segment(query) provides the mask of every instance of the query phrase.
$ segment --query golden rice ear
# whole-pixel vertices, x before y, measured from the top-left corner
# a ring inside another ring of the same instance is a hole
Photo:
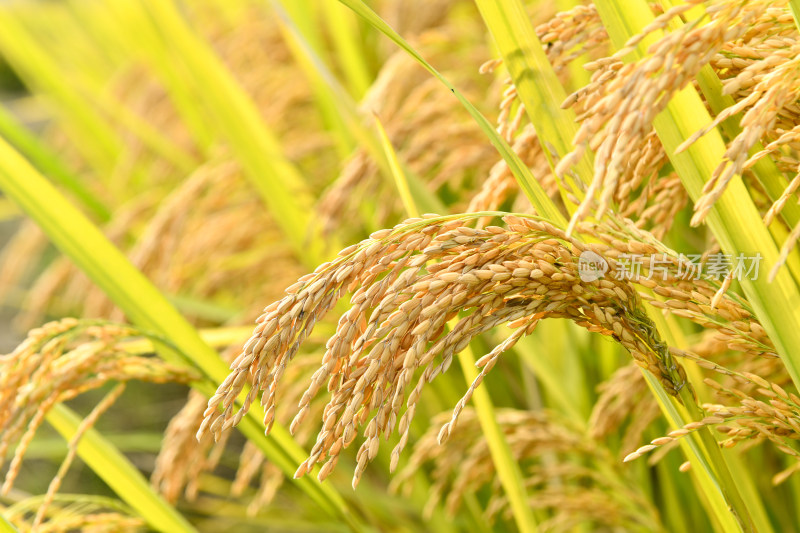
[[[643,178],[640,164],[648,136],[654,135],[651,125],[656,114],[667,105],[671,96],[693,79],[703,66],[710,64],[723,79],[725,94],[736,95],[736,102],[720,110],[712,123],[689,138],[678,149],[679,153],[725,121],[742,113],[741,126],[730,138],[728,148],[695,206],[695,225],[704,218],[729,181],[782,144],[792,142],[793,136],[786,127],[797,114],[793,105],[798,86],[797,65],[789,42],[789,50],[775,50],[779,39],[762,45],[770,39],[744,35],[752,26],[767,28],[778,37],[794,27],[788,13],[778,18],[767,2],[754,2],[745,6],[727,2],[707,9],[708,19],[701,21],[693,20],[660,36],[659,32],[674,19],[695,7],[690,3],[675,6],[663,13],[611,57],[588,63],[584,66],[593,71],[592,82],[572,95],[564,104],[579,110],[581,126],[574,140],[576,151],[563,159],[567,165],[588,147],[597,152],[593,190],[599,192],[598,205],[594,215],[601,216],[614,200],[621,201]],[[620,60],[646,38],[657,36],[646,57],[625,65]],[[761,142],[778,140],[752,157],[747,153]],[[579,210],[581,218],[590,212],[587,207]],[[798,171],[796,163],[791,173]]]
[[[266,307],[251,338],[231,365],[232,371],[210,400],[197,434],[200,439],[210,432],[216,438],[238,422],[261,391],[267,432],[274,420],[276,394],[285,372],[316,324],[334,307],[345,291],[352,293],[350,309],[343,315],[307,391],[300,402],[300,412],[291,427],[296,428],[307,414],[309,403],[326,383],[332,396],[322,415],[323,426],[307,461],[297,470],[300,477],[319,463],[335,464],[341,451],[354,442],[358,429],[365,425],[365,439],[358,453],[354,484],[358,483],[367,463],[376,456],[380,435],[389,436],[396,426],[402,436],[392,456],[397,456],[409,440],[408,433],[423,386],[448,369],[453,359],[475,336],[506,323],[517,331],[481,360],[482,371],[454,410],[452,420],[443,428],[439,438],[446,440],[466,402],[500,355],[544,317],[569,318],[585,328],[612,336],[628,349],[638,364],[654,374],[669,393],[675,395],[685,386],[685,377],[641,308],[634,287],[622,277],[583,279],[579,255],[587,249],[579,240],[567,237],[564,231],[533,217],[505,216],[506,228],[493,226],[478,230],[465,225],[489,213],[443,217],[427,215],[372,234],[370,238],[342,251],[336,259],[320,266],[289,289],[285,298]],[[240,408],[234,405],[247,384],[251,386]],[[406,399],[406,392],[419,370],[420,377]],[[447,323],[459,317],[448,333]],[[323,479],[334,466],[323,468]],[[639,251],[651,249],[641,244]]]
[[[56,406],[85,392],[116,382],[116,386],[99,402],[79,425],[69,444],[68,453],[47,491],[32,524],[33,529],[42,524],[61,484],[75,457],[80,440],[102,414],[113,405],[125,389],[125,383],[134,380],[156,383],[187,383],[199,377],[195,372],[184,367],[176,367],[157,358],[144,356],[135,349],[135,341],[141,343],[143,334],[131,326],[106,322],[71,319],[63,319],[30,331],[25,341],[11,353],[0,358],[0,468],[4,465],[12,445],[17,444],[0,490],[6,495],[13,488],[29,446],[44,421]]]
[[[624,441],[636,443],[640,442],[641,433],[658,414],[658,405],[649,393],[646,382],[639,368],[632,364],[620,368],[609,378],[598,386],[599,397],[593,407],[589,421],[589,434],[593,439],[600,440],[621,431],[626,420],[633,419],[625,435]]]

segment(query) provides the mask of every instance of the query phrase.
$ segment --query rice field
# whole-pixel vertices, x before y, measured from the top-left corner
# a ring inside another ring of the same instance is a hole
[[[800,3],[796,0],[605,0],[592,3],[570,0],[324,0],[255,2],[250,0],[15,0],[0,4],[0,323],[0,366],[0,532],[487,532],[694,531],[778,533],[800,531],[800,250]]]

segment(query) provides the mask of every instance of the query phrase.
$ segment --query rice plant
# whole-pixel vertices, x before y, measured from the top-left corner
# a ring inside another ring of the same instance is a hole
[[[538,0],[328,0],[67,1],[13,1],[0,5],[0,345],[0,523],[1,531],[581,531],[799,531],[800,465],[800,204],[800,4],[793,0],[542,1]]]

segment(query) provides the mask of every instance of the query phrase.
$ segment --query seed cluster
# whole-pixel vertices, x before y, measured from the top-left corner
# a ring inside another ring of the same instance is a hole
[[[109,532],[120,533],[137,533],[146,529],[146,523],[144,519],[116,510],[118,506],[112,502],[106,506],[96,501],[82,501],[78,503],[66,496],[61,502],[58,498],[47,508],[45,521],[35,525],[34,517],[42,507],[39,498],[33,497],[16,503],[5,511],[4,517],[21,531],[35,531],[39,533],[67,533],[75,531],[83,531],[95,533]]]
[[[128,326],[71,319],[63,319],[30,331],[26,340],[11,354],[0,356],[0,469],[4,466],[10,446],[17,445],[5,476],[2,492],[7,495],[18,477],[24,456],[36,433],[54,406],[110,382],[120,383],[101,401],[83,421],[69,445],[68,454],[47,492],[34,521],[34,528],[45,519],[46,510],[53,501],[63,479],[77,452],[77,447],[81,437],[123,392],[125,383],[134,380],[156,383],[186,383],[198,377],[192,372],[166,363],[156,358],[142,356],[126,351],[124,342],[140,337],[141,333]]]
[[[208,398],[193,389],[189,394],[185,405],[171,420],[166,430],[161,448],[157,457],[151,478],[152,485],[157,488],[166,500],[173,503],[182,498],[189,502],[197,502],[201,492],[201,484],[204,474],[211,473],[217,469],[224,454],[239,453],[239,463],[231,488],[231,496],[243,496],[254,481],[257,488],[254,495],[248,496],[247,513],[253,516],[271,502],[286,478],[283,472],[274,464],[268,461],[261,450],[248,440],[243,448],[229,438],[230,433],[225,433],[217,442],[209,436],[198,441],[195,436],[203,420]],[[284,386],[278,396],[279,403],[275,419],[286,425],[295,414],[293,407],[299,402],[305,391],[306,384],[318,366],[317,347],[325,342],[310,338],[308,351],[298,354],[284,376]],[[301,428],[293,435],[297,441],[304,444],[312,438],[311,428]],[[230,363],[239,353],[241,346],[237,344],[223,351],[223,358]],[[312,416],[321,415],[322,403],[316,402],[310,405]]]
[[[315,372],[290,429],[296,430],[309,411],[309,404],[325,384],[332,395],[322,415],[323,426],[308,459],[295,474],[302,477],[318,463],[325,462],[319,477],[324,479],[336,465],[340,451],[353,443],[362,425],[366,439],[359,450],[354,485],[359,480],[367,463],[377,455],[380,435],[389,436],[397,426],[402,438],[392,454],[393,467],[407,442],[409,429],[423,386],[448,369],[454,357],[478,335],[506,323],[517,331],[476,363],[483,370],[454,410],[452,421],[440,431],[440,441],[446,440],[466,402],[502,353],[533,328],[540,319],[550,317],[568,318],[590,330],[613,336],[630,351],[637,363],[657,376],[667,391],[677,395],[685,379],[639,305],[637,294],[626,281],[600,279],[585,283],[578,275],[578,256],[586,247],[557,228],[534,218],[505,216],[506,227],[490,226],[480,231],[466,226],[466,222],[492,213],[411,219],[390,230],[379,231],[363,242],[343,250],[337,259],[320,267],[287,290],[287,296],[266,308],[251,339],[231,365],[232,372],[209,401],[198,435],[201,439],[207,431],[219,439],[225,430],[237,424],[261,390],[267,431],[274,420],[277,388],[289,364],[316,323],[334,307],[344,291],[352,293],[350,309],[341,317],[335,335],[328,340],[321,367]],[[238,409],[235,404],[246,385],[253,384]]]
[[[646,149],[645,139],[652,135],[654,118],[668,105],[671,96],[691,82],[702,67],[713,58],[725,43],[740,37],[755,14],[749,11],[743,12],[742,3],[728,3],[707,9],[711,20],[705,25],[690,23],[670,32],[651,45],[645,58],[636,62],[625,64],[621,60],[649,35],[665,28],[670,21],[693,7],[691,2],[672,8],[658,17],[638,35],[629,40],[625,47],[609,58],[586,64],[585,68],[595,71],[590,84],[568,98],[564,105],[571,106],[580,101],[584,110],[579,117],[581,124],[573,142],[576,149],[559,162],[556,172],[562,174],[580,159],[588,148],[595,151],[594,176],[590,189],[589,200],[583,202],[573,220],[579,220],[588,216],[595,190],[599,193],[599,201],[593,214],[599,219],[611,205],[615,195],[631,170],[629,161],[640,161],[631,151]],[[698,214],[704,215],[711,206],[697,205]]]
[[[594,72],[590,83],[569,96],[563,105],[575,108],[580,126],[574,141],[576,149],[561,160],[555,169],[570,201],[578,202],[565,180],[570,168],[588,148],[596,152],[593,182],[572,223],[590,214],[601,216],[612,206],[642,227],[648,227],[658,236],[664,235],[687,198],[675,174],[660,172],[670,162],[652,127],[653,118],[668,104],[670,97],[694,80],[702,67],[710,64],[723,83],[723,94],[734,97],[735,103],[718,113],[710,124],[686,140],[677,151],[684,150],[714,128],[735,119],[739,128],[723,127],[722,132],[728,147],[696,203],[693,223],[700,223],[733,178],[743,174],[756,189],[762,186],[746,173],[767,155],[786,176],[784,194],[767,199],[765,222],[769,224],[798,190],[800,163],[796,155],[800,142],[798,95],[798,36],[794,20],[785,2],[759,2],[688,2],[660,13],[652,23],[629,41],[621,51],[606,57],[609,41],[594,6],[579,6],[537,27],[537,36],[546,46],[548,56],[556,71],[564,73],[564,67],[577,57],[591,57],[584,67]],[[501,104],[499,131],[510,141],[517,131],[528,132],[524,112],[510,79]],[[782,266],[800,236],[800,226],[791,221],[789,237],[784,241],[779,262],[773,266],[771,277]],[[621,59],[651,34],[658,36],[645,58],[625,65]],[[688,18],[690,9],[703,6],[705,19],[689,18],[687,23],[660,36],[660,32],[678,17]],[[499,188],[507,198],[514,186],[510,178],[501,182],[499,174],[493,181],[507,186]],[[538,174],[550,181],[547,164]],[[500,62],[491,61],[482,70],[493,70]],[[531,165],[548,161],[540,153]],[[784,175],[773,176],[782,183]],[[479,208],[491,207],[484,201]]]

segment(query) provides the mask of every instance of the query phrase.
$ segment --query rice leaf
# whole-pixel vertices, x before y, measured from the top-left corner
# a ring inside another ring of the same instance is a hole
[[[552,169],[556,170],[554,156],[563,157],[572,150],[572,140],[577,130],[574,110],[560,108],[567,95],[546,55],[541,43],[535,33],[525,8],[520,0],[475,0],[501,54],[528,116],[536,131]],[[592,175],[591,154],[587,151],[574,167],[581,181],[588,184]]]
[[[324,13],[324,20],[331,35],[338,62],[341,66],[348,86],[353,97],[358,100],[365,94],[370,85],[373,77],[369,70],[362,45],[357,40],[359,36],[357,21],[348,10],[335,2],[323,1],[319,4]]]
[[[403,172],[397,155],[393,147],[384,127],[376,113],[375,120],[381,139],[382,144],[392,172],[398,192],[408,216],[414,218],[420,215],[416,202],[412,195],[407,179]]]
[[[789,0],[789,4],[795,23],[800,31],[800,0]]]
[[[17,529],[10,524],[1,514],[0,517],[0,532],[5,533],[17,533]]]
[[[82,184],[80,179],[76,176],[63,164],[58,156],[14,118],[4,106],[0,106],[0,135],[11,143],[32,162],[42,172],[71,192],[88,209],[102,222],[109,221],[110,213],[107,207],[90,191]]]
[[[536,520],[530,506],[523,476],[519,466],[515,460],[511,450],[495,415],[495,409],[486,387],[478,387],[473,394],[473,399],[483,433],[490,451],[500,482],[509,501],[517,528],[522,533],[533,533],[538,531]],[[476,361],[471,347],[468,346],[459,356],[460,365],[467,383],[473,382],[478,376],[478,372],[475,366]]]
[[[192,532],[197,531],[181,514],[158,495],[143,476],[121,452],[95,429],[90,427],[84,434],[78,444],[78,452],[86,464],[117,494],[155,530],[167,533]],[[62,404],[56,404],[47,416],[47,420],[68,442],[80,428],[81,420],[72,410]]]
[[[92,142],[82,142],[77,145],[86,158],[104,172],[110,171],[121,148],[121,142],[117,134],[99,114],[97,110],[88,99],[71,85],[64,83],[65,76],[47,52],[26,29],[20,20],[7,10],[1,10],[0,15],[0,26],[4,27],[0,35],[0,52],[31,89],[47,93],[49,99],[55,100],[58,104],[57,110],[64,122],[65,127],[74,137]]]
[[[332,107],[338,115],[338,119],[346,126],[348,135],[353,137],[360,146],[367,151],[386,176],[395,175],[394,163],[387,157],[384,142],[380,135],[376,135],[365,126],[363,118],[357,109],[357,105],[344,89],[308,43],[304,41],[303,37],[287,13],[277,1],[273,0],[273,6],[281,22],[285,37],[300,65],[312,81],[320,90],[318,94],[327,101],[333,103]],[[420,180],[399,158],[396,162],[403,174],[417,206],[422,212],[445,213],[449,211],[434,193],[433,195]]]

